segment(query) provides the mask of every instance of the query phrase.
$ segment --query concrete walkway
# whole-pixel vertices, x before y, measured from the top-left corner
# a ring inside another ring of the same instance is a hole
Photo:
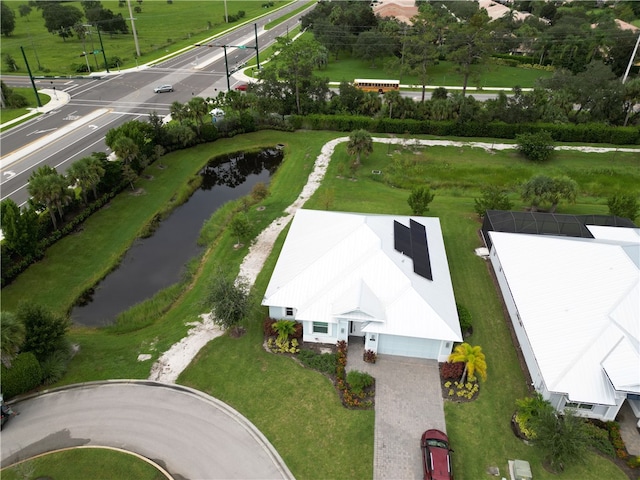
[[[375,412],[374,461],[373,480],[394,479],[410,480],[423,478],[421,459],[420,438],[424,431],[431,428],[436,428],[446,432],[443,403],[439,378],[438,362],[431,360],[385,355],[379,355],[375,364],[363,362],[364,344],[350,339],[347,358],[347,371],[356,370],[366,372],[373,376],[376,381]]]

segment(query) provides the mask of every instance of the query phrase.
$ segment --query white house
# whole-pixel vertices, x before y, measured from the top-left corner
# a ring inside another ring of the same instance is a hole
[[[269,306],[269,316],[275,319],[293,319],[303,324],[303,341],[332,344],[340,340],[348,341],[358,337],[364,341],[365,348],[378,353],[446,361],[455,342],[462,341],[461,333],[440,224],[438,218],[378,215],[308,210],[301,209],[296,213],[261,304]]]
[[[640,229],[590,225],[585,225],[594,238],[490,231],[490,258],[535,389],[559,411],[569,407],[575,409],[579,415],[604,420],[614,420],[624,400],[628,400],[636,416],[640,418]]]

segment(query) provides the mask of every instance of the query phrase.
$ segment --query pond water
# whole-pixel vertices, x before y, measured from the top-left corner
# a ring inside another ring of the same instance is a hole
[[[248,195],[258,182],[267,183],[284,156],[279,149],[269,149],[258,153],[240,153],[213,159],[200,173],[203,179],[201,188],[193,193],[188,201],[174,210],[159,226],[152,237],[137,240],[127,252],[120,266],[98,284],[93,295],[85,305],[74,307],[71,313],[72,323],[87,326],[103,326],[113,324],[116,316],[134,305],[151,297],[161,290],[178,282],[184,273],[186,264],[203,250],[197,244],[199,233],[205,221],[224,203]]]

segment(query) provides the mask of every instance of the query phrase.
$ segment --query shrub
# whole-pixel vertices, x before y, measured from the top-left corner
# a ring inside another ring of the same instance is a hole
[[[271,337],[277,335],[277,333],[273,328],[274,323],[277,321],[269,317],[266,317],[263,323],[263,329],[265,337]]]
[[[481,197],[473,200],[475,204],[474,209],[477,215],[481,218],[483,218],[487,210],[511,210],[513,207],[513,203],[507,198],[507,192],[500,187],[496,186],[486,186],[481,189]]]
[[[40,385],[42,378],[42,369],[37,359],[33,353],[29,352],[19,353],[13,360],[11,369],[7,369],[4,364],[0,364],[0,387],[5,399],[9,399],[15,396],[31,391]]]
[[[422,215],[429,210],[429,205],[433,200],[435,196],[430,190],[428,186],[421,186],[413,189],[412,190],[409,197],[407,201],[412,211],[413,215]]]
[[[337,364],[336,354],[327,353],[319,354],[311,350],[304,349],[299,352],[298,358],[303,365],[318,371],[330,375],[335,373]]]
[[[629,219],[634,221],[640,210],[640,205],[636,196],[627,194],[616,194],[607,199],[607,203],[610,215],[613,215]]]
[[[534,419],[546,412],[553,412],[554,410],[552,406],[548,401],[544,399],[540,393],[536,392],[532,397],[528,397],[516,400],[516,420],[522,432],[529,438],[536,438],[536,433],[534,428],[532,425]]]
[[[472,322],[471,324],[472,317],[470,312],[467,308],[460,304],[456,303],[457,311],[459,317],[460,327],[463,332],[469,331],[472,327]]]
[[[628,458],[626,462],[629,467],[632,468],[640,468],[640,456],[632,456]]]
[[[366,372],[362,372],[355,370],[351,370],[353,371],[348,372],[346,379],[351,391],[357,395],[362,395],[364,388],[368,387],[373,385],[374,381],[373,377]]]
[[[538,162],[546,161],[550,159],[554,150],[554,141],[550,133],[543,129],[542,131],[534,133],[525,133],[516,135],[516,139],[518,143],[517,148],[524,156],[530,160]]]
[[[267,197],[269,193],[268,188],[263,182],[258,182],[260,183],[255,184],[251,192],[251,197],[257,202],[261,201],[262,200]]]
[[[372,350],[368,349],[364,351],[363,356],[363,360],[368,363],[376,363],[377,358],[377,354]]]
[[[441,377],[446,380],[450,379],[453,380],[459,380],[464,372],[464,362],[448,362],[442,364],[441,369]]]
[[[57,350],[48,357],[41,363],[42,373],[42,383],[45,385],[50,385],[60,380],[66,372],[69,358],[69,353],[62,350]]]
[[[608,430],[601,428],[590,422],[586,422],[586,428],[591,446],[603,454],[612,458],[615,457],[616,452],[610,440]]]

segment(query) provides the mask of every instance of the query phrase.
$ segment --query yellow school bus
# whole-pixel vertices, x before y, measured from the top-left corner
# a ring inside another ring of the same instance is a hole
[[[393,90],[399,90],[400,83],[399,80],[392,80],[370,79],[355,79],[353,85],[357,88],[361,89],[365,91],[374,91],[381,94]]]

